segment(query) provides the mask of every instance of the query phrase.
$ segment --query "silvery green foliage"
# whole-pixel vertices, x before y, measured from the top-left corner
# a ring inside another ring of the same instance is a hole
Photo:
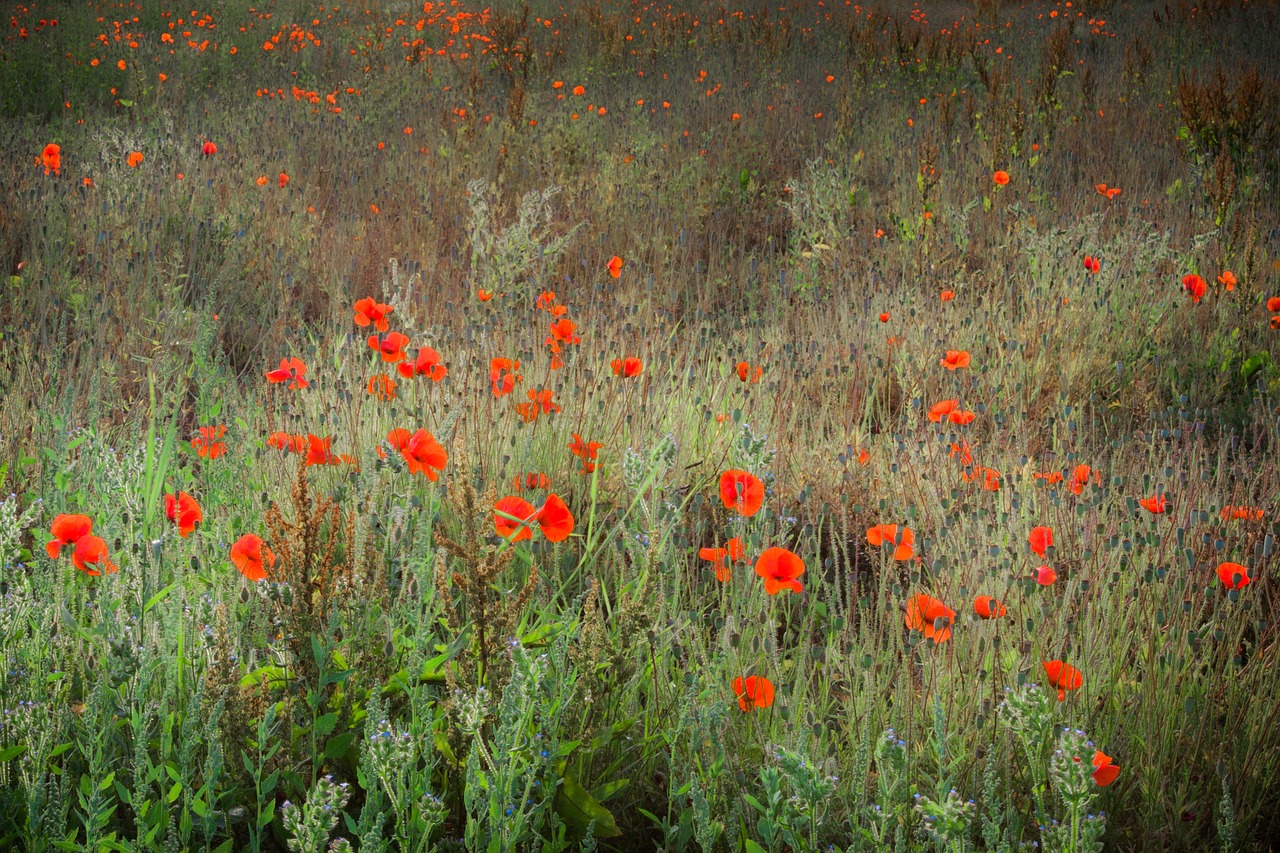
[[[307,797],[307,801],[300,807],[286,800],[282,813],[285,828],[289,835],[288,846],[291,853],[324,853],[331,834],[336,827],[350,795],[348,783],[335,783],[329,774],[316,780]],[[334,853],[340,853],[341,847],[331,846],[327,848]]]
[[[1061,732],[1049,764],[1049,776],[1065,810],[1061,820],[1051,819],[1040,827],[1043,850],[1053,853],[1098,853],[1104,848],[1101,839],[1105,832],[1106,818],[1104,813],[1093,811],[1092,804],[1099,791],[1092,777],[1095,748],[1082,730],[1068,728]]]
[[[531,280],[537,280],[569,246],[576,235],[587,223],[579,223],[558,236],[551,232],[554,216],[551,204],[562,188],[553,185],[542,190],[533,190],[525,194],[518,208],[515,221],[500,229],[495,220],[490,197],[491,187],[487,180],[480,178],[468,182],[467,201],[469,208],[468,230],[472,249],[472,284],[476,287],[489,290],[512,290]]]

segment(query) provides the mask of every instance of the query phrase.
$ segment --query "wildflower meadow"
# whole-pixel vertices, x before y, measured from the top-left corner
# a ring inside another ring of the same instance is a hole
[[[1280,107],[1280,6],[1263,0],[937,0],[219,0],[6,0],[0,51],[0,850],[39,852],[818,851],[1272,851],[1280,846]]]

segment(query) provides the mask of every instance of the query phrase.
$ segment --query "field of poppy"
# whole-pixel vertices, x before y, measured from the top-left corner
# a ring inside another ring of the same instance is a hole
[[[7,3],[0,52],[0,619],[0,848],[27,851],[898,851],[1274,850],[1280,835],[1280,598],[1275,549],[1280,530],[1280,8],[1247,0],[1202,2],[728,3],[229,0],[201,10],[154,0]]]

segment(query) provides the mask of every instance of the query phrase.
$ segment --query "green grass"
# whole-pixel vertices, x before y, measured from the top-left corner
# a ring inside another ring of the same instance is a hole
[[[0,476],[9,498],[0,504],[0,847],[22,850],[851,850],[1269,850],[1280,833],[1280,665],[1275,612],[1280,376],[1269,299],[1278,295],[1275,10],[1258,4],[897,7],[591,3],[518,7],[226,3],[215,11],[95,2],[75,7],[13,4],[0,48]],[[394,305],[389,327],[440,353],[447,377],[404,379],[369,348],[351,306],[363,296]],[[495,535],[495,501],[517,494],[539,507],[554,492],[576,518],[568,539],[507,542]],[[56,514],[87,514],[120,571],[93,577],[43,551]],[[804,560],[803,592],[768,595],[752,566],[768,547],[786,547]],[[427,429],[449,457],[437,480],[411,471],[387,433]],[[743,518],[719,498],[725,470],[749,470],[764,486],[763,509]],[[258,534],[277,560],[255,584],[232,565],[232,543]],[[165,515],[166,493],[197,498],[204,521],[186,538]],[[875,525],[908,525],[916,540],[910,560],[867,542]],[[723,583],[697,552],[734,537],[746,548]],[[732,685],[752,675],[772,683],[772,702],[743,713]],[[308,388],[269,384],[263,375],[289,356],[306,362]],[[1080,669],[1082,683],[1059,701],[1042,664],[1057,659]],[[267,443],[278,432],[331,440],[316,460]],[[563,305],[581,340],[550,352],[551,305]],[[496,397],[489,378],[492,358],[520,360],[514,393]],[[907,625],[916,595],[943,601],[954,619]],[[1228,592],[1215,571],[1226,560],[1250,567],[1252,583]],[[967,426],[926,417],[943,399],[975,414]],[[226,454],[201,458],[191,440],[220,426]],[[972,609],[975,595],[999,597],[1008,614],[987,622]],[[1113,785],[1094,784],[1095,749],[1121,767]],[[601,444],[594,472],[569,447],[575,436]],[[1027,534],[1041,524],[1055,531],[1047,556],[1032,554]],[[35,162],[48,142],[61,145],[60,175]],[[642,358],[639,377],[614,376],[612,359]],[[948,350],[968,351],[971,365],[951,372],[939,364]],[[397,383],[393,400],[367,390],[378,373]],[[1182,286],[1192,272],[1208,283],[1197,303]],[[1168,511],[1153,515],[1137,501],[1164,493]],[[1042,562],[1057,570],[1051,587],[1033,580]]]

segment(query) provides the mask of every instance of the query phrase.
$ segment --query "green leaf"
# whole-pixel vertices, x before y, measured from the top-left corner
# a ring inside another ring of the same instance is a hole
[[[583,837],[594,820],[594,838],[612,838],[621,835],[621,831],[618,827],[611,813],[575,780],[570,777],[564,777],[556,793],[554,801],[554,810],[577,838]]]
[[[265,665],[246,674],[239,682],[240,687],[251,687],[259,685],[265,680],[272,689],[280,689],[286,686],[285,672],[283,668],[275,665]]]
[[[169,595],[176,588],[176,582],[170,584],[153,595],[145,604],[143,614],[149,613],[151,609]]]
[[[621,778],[604,784],[598,787],[591,795],[600,803],[604,803],[613,797],[629,783],[629,779],[625,778]]]
[[[324,751],[325,758],[335,760],[345,754],[350,746],[355,737],[356,732],[345,732],[332,738],[325,744]]]
[[[182,784],[180,781],[174,783],[167,795],[167,802],[172,803],[180,796],[182,789]]]
[[[767,851],[757,843],[749,839],[744,839],[744,850],[748,853],[767,853]]]
[[[116,99],[120,105],[126,107],[130,107],[130,108],[134,106],[134,101],[127,99],[121,98]]]
[[[0,762],[5,762],[16,758],[26,751],[26,744],[20,743],[6,748],[0,751]]]
[[[318,737],[323,737],[331,733],[335,728],[339,718],[339,714],[335,712],[331,712],[316,719],[314,725],[314,732]]]

